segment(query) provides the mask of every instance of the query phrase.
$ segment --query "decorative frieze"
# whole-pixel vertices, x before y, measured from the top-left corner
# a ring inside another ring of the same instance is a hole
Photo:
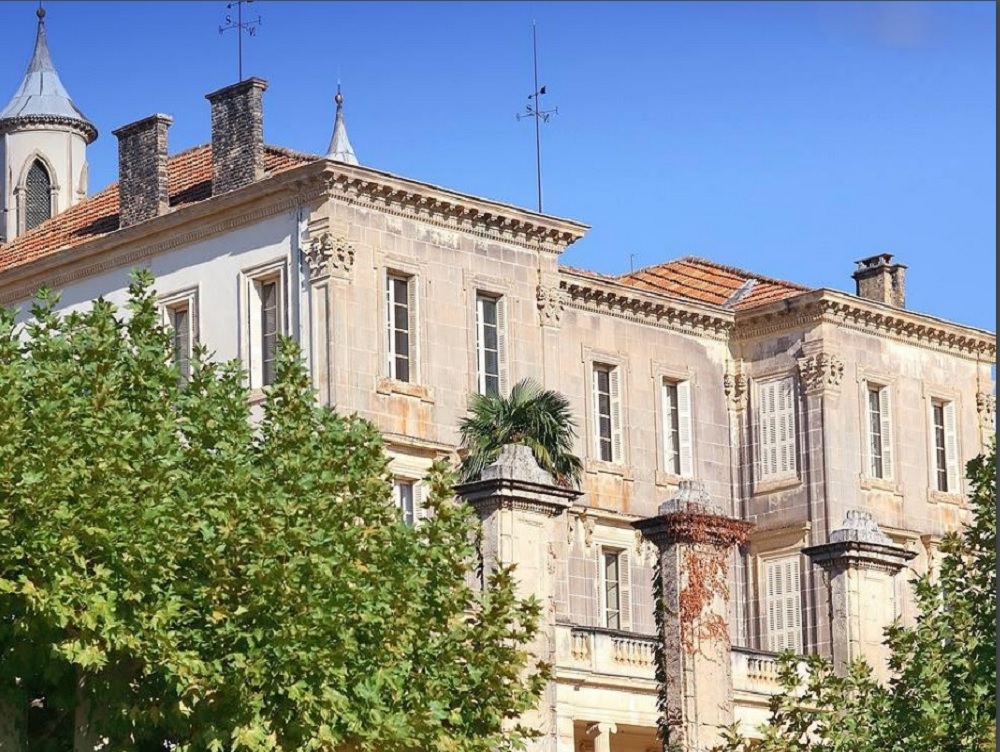
[[[355,254],[354,245],[344,237],[336,236],[329,232],[325,232],[311,240],[309,244],[303,250],[303,254],[312,279],[338,273],[342,276],[349,276],[354,264]]]
[[[844,371],[844,364],[840,357],[835,354],[826,352],[818,352],[798,359],[800,378],[805,392],[809,395],[822,393],[827,390],[837,390],[841,383]]]
[[[562,292],[556,287],[542,284],[537,286],[536,301],[541,320],[542,326],[560,326],[562,314],[564,307]]]

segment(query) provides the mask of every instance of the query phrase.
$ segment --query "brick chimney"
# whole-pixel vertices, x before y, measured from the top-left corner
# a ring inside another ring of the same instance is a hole
[[[217,195],[243,187],[264,177],[264,156],[262,95],[268,83],[260,78],[250,78],[206,95],[211,105],[212,153],[213,172],[212,183],[212,194]]]
[[[159,113],[116,129],[113,133],[118,139],[119,165],[119,199],[120,227],[124,228],[166,213],[169,206],[167,175],[167,130],[173,122],[171,117]]]
[[[890,263],[894,255],[885,253],[863,259],[856,262],[857,268],[852,276],[856,283],[856,293],[858,297],[888,304],[901,308],[905,308],[905,265]]]

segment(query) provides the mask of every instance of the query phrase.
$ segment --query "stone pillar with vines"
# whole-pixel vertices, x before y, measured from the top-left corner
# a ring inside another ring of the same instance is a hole
[[[658,638],[656,653],[656,674],[659,687],[659,731],[665,752],[702,752],[721,742],[720,732],[733,722],[733,697],[728,617],[729,607],[728,564],[731,547],[745,542],[752,524],[729,516],[722,505],[712,502],[700,481],[684,480],[675,496],[661,505],[657,516],[633,523],[659,550],[654,582]]]

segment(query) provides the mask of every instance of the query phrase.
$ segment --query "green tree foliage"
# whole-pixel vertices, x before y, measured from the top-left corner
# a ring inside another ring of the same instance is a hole
[[[477,480],[484,469],[498,457],[502,447],[507,444],[522,444],[530,447],[539,466],[551,473],[557,482],[564,485],[579,484],[582,474],[582,463],[572,452],[575,435],[575,425],[568,400],[558,392],[544,389],[531,378],[522,380],[513,386],[509,396],[476,394],[471,397],[470,415],[461,421],[460,429],[466,454],[459,470],[463,481]]]
[[[406,526],[390,500],[390,478],[379,433],[371,423],[318,406],[295,345],[284,342],[275,384],[267,390],[259,421],[252,421],[243,375],[235,363],[214,363],[198,352],[189,384],[179,386],[148,275],[136,274],[126,317],[100,299],[86,312],[57,316],[53,296],[43,293],[21,335],[10,310],[0,314],[0,712],[32,750],[71,750],[74,725],[111,740],[110,749],[162,749],[165,739],[183,750],[434,750],[468,752],[515,748],[531,733],[515,721],[539,696],[547,671],[524,650],[536,631],[538,603],[516,599],[511,569],[499,568],[480,591],[465,584],[474,561],[475,515],[452,499],[449,471],[439,463],[430,475],[432,516],[415,528]]]
[[[886,633],[892,677],[885,686],[876,681],[864,660],[853,664],[843,677],[835,674],[827,661],[812,655],[801,668],[792,654],[781,656],[781,679],[784,692],[772,698],[770,723],[761,728],[762,739],[748,740],[731,728],[720,750],[727,752],[992,752],[996,747],[996,509],[996,440],[988,453],[969,462],[970,504],[974,517],[962,534],[950,533],[939,546],[943,555],[937,579],[921,575],[914,584],[918,615],[913,629],[894,624]]]

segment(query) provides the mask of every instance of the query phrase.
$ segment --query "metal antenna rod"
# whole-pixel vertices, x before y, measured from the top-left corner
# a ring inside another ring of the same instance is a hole
[[[242,13],[243,5],[251,3],[255,0],[234,0],[226,4],[227,9],[231,10],[235,5],[237,9],[237,16],[235,24],[230,14],[226,15],[224,24],[219,26],[219,34],[232,30],[236,30],[238,39],[238,69],[239,81],[243,80],[242,62],[243,56],[242,40],[244,31],[251,37],[255,36],[258,26],[262,24],[262,19],[258,13],[257,19],[252,19],[244,22]]]
[[[547,122],[552,114],[558,114],[558,107],[551,110],[543,110],[541,106],[541,98],[546,92],[546,87],[538,84],[537,29],[535,21],[532,25],[533,51],[533,57],[534,93],[527,98],[534,101],[532,104],[527,105],[524,112],[516,115],[517,120],[528,117],[534,118],[536,135],[536,168],[538,212],[542,214],[542,179],[541,156],[541,122]]]
[[[536,165],[537,187],[538,212],[542,214],[542,180],[541,167],[540,118],[536,115],[535,119],[536,141]],[[537,40],[536,24],[533,19],[532,30],[533,48],[534,90],[536,99],[535,100],[536,113],[541,110],[541,95],[539,90],[538,79]]]

